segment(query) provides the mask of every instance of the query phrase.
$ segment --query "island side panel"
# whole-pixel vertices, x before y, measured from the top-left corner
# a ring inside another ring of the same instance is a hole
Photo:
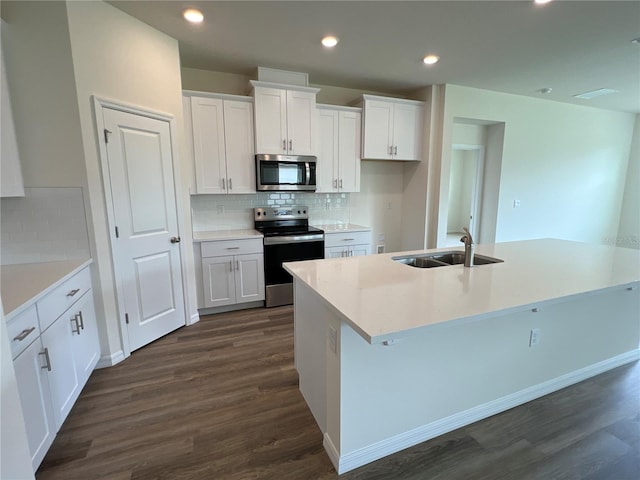
[[[635,290],[619,289],[602,293],[584,295],[570,301],[541,303],[537,308],[469,323],[422,330],[399,340],[390,346],[369,344],[344,322],[340,331],[340,426],[339,473],[344,472],[399,450],[493,414],[637,358],[640,339],[640,295],[636,284]],[[530,331],[535,328],[541,329],[540,343],[534,347],[529,346]]]

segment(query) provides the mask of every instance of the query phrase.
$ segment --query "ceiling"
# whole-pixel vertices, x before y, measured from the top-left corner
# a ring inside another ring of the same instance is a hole
[[[114,6],[178,40],[182,66],[254,76],[258,66],[309,73],[310,84],[339,86],[402,95],[428,85],[448,83],[640,114],[640,45],[630,41],[640,36],[640,1],[557,1],[539,6],[529,0],[511,1],[318,1],[139,1],[109,1]],[[204,13],[205,19],[201,25],[188,24],[180,15],[186,7],[196,7]],[[587,100],[576,99],[571,96],[601,88],[615,89],[619,92]],[[336,35],[341,41],[332,51],[321,46],[320,39],[327,34]],[[422,58],[429,53],[440,55],[440,62],[431,66],[423,65]],[[551,93],[543,94],[537,90],[552,87]]]

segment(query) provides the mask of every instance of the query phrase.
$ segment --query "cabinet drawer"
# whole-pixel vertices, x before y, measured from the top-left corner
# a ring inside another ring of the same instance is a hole
[[[43,332],[63,313],[86,293],[91,287],[91,283],[90,268],[85,268],[56,288],[36,303],[41,331]]]
[[[226,240],[201,243],[201,254],[203,258],[210,257],[233,255],[253,253],[263,253],[263,239],[261,238],[237,240]]]
[[[325,246],[326,248],[360,244],[370,244],[370,232],[362,231],[357,232],[346,232],[325,234]]]
[[[7,321],[7,329],[11,347],[12,358],[14,359],[31,344],[34,340],[38,338],[40,334],[40,330],[36,306],[32,305],[26,310]]]

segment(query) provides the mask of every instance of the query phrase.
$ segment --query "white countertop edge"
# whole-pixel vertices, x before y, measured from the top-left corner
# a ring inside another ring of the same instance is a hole
[[[553,305],[591,296],[624,289],[632,290],[640,287],[640,282],[631,282],[631,283],[609,286],[599,289],[541,300],[533,303],[525,304],[494,311],[481,313],[469,316],[457,318],[433,324],[421,326],[392,333],[370,336],[339,312],[331,305],[332,309],[353,329],[357,332],[369,343],[373,345],[382,343],[386,341],[400,340],[415,332],[453,327],[471,323],[491,318],[513,314],[535,309],[542,311],[545,306]]]
[[[372,231],[370,227],[362,226],[357,224],[353,224],[349,223],[350,224],[331,225],[333,224],[312,224],[312,226],[319,228],[324,230],[325,234],[339,233],[358,232],[370,232]]]
[[[193,243],[199,243],[209,241],[232,240],[239,240],[257,238],[263,238],[263,234],[256,230],[252,229],[238,229],[236,230],[218,230],[193,232]]]
[[[10,311],[4,313],[6,323],[11,319],[25,310],[52,291],[60,285],[88,266],[93,263],[93,259],[89,258],[63,276],[43,290],[41,291]],[[52,262],[40,262],[44,264],[58,263],[54,261]],[[36,265],[39,263],[34,263],[32,264],[22,264],[25,265]],[[12,266],[14,265],[6,265],[2,267]]]

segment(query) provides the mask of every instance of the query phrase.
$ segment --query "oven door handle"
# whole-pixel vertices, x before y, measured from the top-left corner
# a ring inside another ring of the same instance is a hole
[[[287,244],[294,243],[311,242],[324,241],[324,234],[299,235],[269,237],[264,237],[264,245],[270,245]]]

